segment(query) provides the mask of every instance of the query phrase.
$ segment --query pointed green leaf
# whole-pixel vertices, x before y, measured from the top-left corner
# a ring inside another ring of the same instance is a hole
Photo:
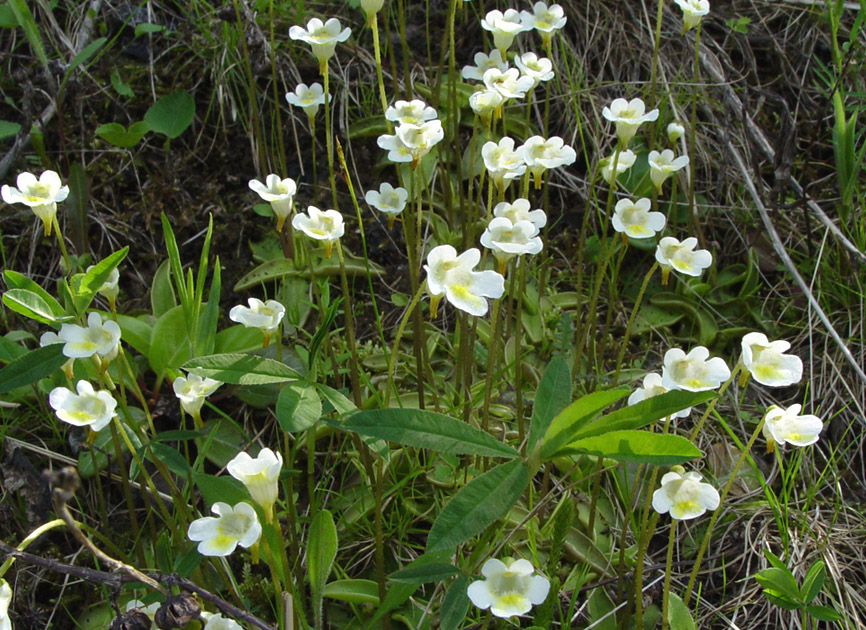
[[[192,359],[183,364],[183,369],[203,377],[208,377],[226,383],[245,385],[253,385],[286,382],[298,380],[300,376],[296,371],[284,364],[273,359],[253,355],[231,353],[211,355]]]
[[[316,627],[321,629],[322,601],[325,586],[336,556],[338,543],[336,527],[331,513],[326,510],[321,510],[316,515],[311,523],[307,550],[307,567],[314,612],[316,619]]]
[[[412,584],[419,584],[442,581],[455,575],[461,572],[459,569],[451,564],[446,562],[436,562],[430,564],[414,567],[408,567],[394,572],[389,575],[387,579],[397,582]]]
[[[613,389],[615,390],[599,391],[583,396],[572,403],[553,419],[544,436],[542,450],[542,458],[547,461],[563,446],[572,440],[575,435],[598,413],[629,393],[628,389]]]
[[[583,454],[592,454],[625,462],[644,463],[659,466],[680,464],[701,456],[702,452],[687,439],[677,435],[653,433],[636,431],[614,431],[598,436],[577,440],[557,451],[553,456]]]
[[[11,310],[28,318],[44,324],[56,325],[63,321],[70,321],[71,317],[55,315],[53,308],[41,295],[28,289],[13,288],[5,292],[2,297],[3,304]]]
[[[129,249],[128,246],[113,253],[95,265],[88,271],[83,274],[75,274],[71,280],[71,286],[75,310],[77,314],[82,315],[90,305],[96,294],[108,278],[111,273],[124,259]]]
[[[823,586],[825,578],[825,570],[823,562],[819,560],[811,565],[807,572],[800,590],[801,596],[800,600],[809,605],[813,601],[820,591]]]
[[[326,585],[323,590],[323,596],[328,598],[351,603],[379,605],[378,585],[375,581],[364,579],[344,579],[331,582]]]
[[[67,357],[62,354],[63,344],[52,344],[47,346],[34,349],[9,363],[0,370],[0,394],[4,394],[16,388],[28,385],[52,374],[66,362]]]
[[[440,630],[457,630],[464,620],[469,609],[470,603],[467,592],[470,582],[470,578],[465,575],[459,575],[448,589],[443,600],[442,606],[440,610]]]
[[[322,404],[316,389],[312,385],[300,383],[282,388],[279,395],[276,406],[276,416],[281,428],[286,432],[293,433],[303,431],[313,426],[322,415]]]
[[[571,373],[567,363],[562,357],[554,357],[545,370],[537,389],[533,406],[531,422],[527,447],[527,452],[531,452],[536,443],[546,432],[553,418],[563,410],[571,402],[572,392],[572,384]]]
[[[681,598],[675,593],[669,593],[668,623],[671,630],[695,630],[696,626],[689,610],[685,605]]]

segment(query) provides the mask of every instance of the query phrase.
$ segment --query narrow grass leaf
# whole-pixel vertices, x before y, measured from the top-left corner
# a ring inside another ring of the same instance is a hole
[[[443,453],[515,458],[520,455],[515,449],[500,442],[494,437],[459,420],[445,415],[429,411],[413,409],[380,409],[359,412],[349,417],[342,426],[346,430],[406,445],[428,449]]]
[[[84,166],[78,161],[71,161],[69,168],[68,185],[70,190],[65,205],[67,220],[66,224],[69,235],[77,251],[87,251],[87,220],[90,195],[89,183]]]
[[[666,435],[641,431],[626,430],[609,432],[602,435],[573,441],[553,454],[553,456],[565,455],[588,454],[601,456],[623,462],[642,463],[659,466],[680,464],[701,456],[702,452],[687,439],[681,436],[666,434]]]
[[[182,367],[191,373],[204,377],[208,377],[226,383],[241,385],[254,385],[295,381],[299,379],[299,375],[296,371],[282,363],[269,358],[246,354],[228,353],[194,358],[186,362]]]
[[[338,543],[336,527],[331,513],[327,510],[321,510],[316,515],[311,523],[307,550],[307,566],[316,624],[317,629],[322,627],[322,601],[326,582],[336,556]]]
[[[454,495],[439,515],[433,525],[428,536],[427,552],[453,548],[480,533],[503,515],[517,502],[524,491],[529,480],[528,470],[521,461],[511,461],[494,468],[471,481]]]
[[[379,605],[378,585],[375,581],[363,579],[341,579],[326,584],[322,592],[323,597],[350,603]]]
[[[527,446],[527,452],[531,452],[534,446],[546,432],[553,418],[558,414],[568,405],[572,395],[571,373],[567,363],[562,357],[554,357],[546,368],[536,391]]]
[[[405,568],[392,573],[388,577],[388,579],[397,582],[412,584],[419,584],[442,581],[455,575],[461,572],[458,568],[449,563],[431,563],[431,564],[423,566]]]
[[[465,575],[459,575],[448,589],[443,600],[442,606],[440,610],[440,630],[457,630],[464,620],[469,609],[470,603],[467,592],[468,587],[470,583],[470,578]]]
[[[7,5],[11,10],[17,21],[24,31],[27,40],[32,50],[44,68],[48,67],[48,60],[37,25],[26,0],[9,0]]]
[[[542,458],[547,460],[564,445],[571,441],[576,434],[596,415],[604,409],[628,394],[630,390],[624,389],[613,389],[615,390],[599,391],[583,396],[572,403],[553,419],[544,436],[542,451]]]
[[[196,351],[196,355],[209,355],[214,352],[219,316],[219,303],[221,291],[221,277],[219,257],[217,256],[215,260],[214,268],[207,300],[201,315]]]

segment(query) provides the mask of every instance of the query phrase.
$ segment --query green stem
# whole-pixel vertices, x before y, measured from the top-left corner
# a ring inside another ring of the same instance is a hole
[[[383,115],[387,109],[388,103],[384,85],[381,61],[381,52],[378,27],[377,13],[368,13],[366,16],[368,25],[372,31],[375,64],[376,68],[377,81],[381,106]]]
[[[55,214],[52,218],[53,227],[66,269],[66,274],[72,274],[74,270],[72,268],[70,259],[66,248],[64,239],[62,234]]]
[[[700,75],[699,45],[701,29],[701,22],[696,26],[693,79],[693,87],[691,97],[691,118],[689,128],[689,135],[688,150],[690,155],[689,166],[688,198],[687,200],[690,220],[694,231],[699,240],[701,247],[705,246],[702,230],[698,221],[694,198],[696,163],[695,139],[696,131],[696,113]]]
[[[344,258],[340,241],[338,239],[336,246],[340,269],[341,287],[344,301],[343,305],[347,344],[348,344],[350,353],[350,378],[355,405],[361,407],[362,401],[359,378],[357,351],[355,341],[352,301],[348,286],[347,274],[345,269]]]
[[[655,262],[644,278],[627,324],[626,329],[621,342],[621,346],[617,356],[615,372],[613,380],[613,387],[617,385],[624,355],[635,319],[638,312],[649,281],[657,268],[659,267],[659,263]]]
[[[670,587],[673,551],[676,537],[676,530],[678,519],[672,519],[669,529],[669,536],[666,559],[665,572],[663,591],[662,623],[661,630],[667,630],[668,626],[668,618]]]
[[[280,173],[286,173],[286,157],[281,116],[280,98],[278,86],[276,67],[276,54],[274,20],[274,0],[269,0],[268,14],[269,24],[269,40],[271,56],[271,76],[273,92],[274,110],[274,115],[276,123],[276,130],[280,163]]]
[[[492,310],[490,328],[490,337],[488,347],[488,365],[485,377],[484,397],[482,411],[482,430],[486,432],[489,426],[489,411],[494,375],[498,373],[499,329],[499,314],[501,299],[495,299],[493,303]]]
[[[15,548],[19,551],[23,551],[33,542],[46,532],[55,528],[64,526],[65,522],[61,519],[55,519],[37,527]],[[15,561],[15,557],[9,556],[0,567],[0,579],[4,576]]]
[[[323,77],[325,100],[324,98],[325,121],[326,145],[326,153],[329,175],[329,184],[332,196],[333,209],[339,210],[338,203],[335,178],[333,154],[332,128],[330,110],[329,70],[327,61],[320,61],[320,72]]]
[[[396,332],[388,365],[387,381],[384,399],[384,408],[388,408],[390,399],[390,395],[393,387],[394,369],[399,348],[399,344],[404,332],[406,324],[414,311],[426,287],[420,287],[415,293],[411,301],[407,306],[401,319]]]

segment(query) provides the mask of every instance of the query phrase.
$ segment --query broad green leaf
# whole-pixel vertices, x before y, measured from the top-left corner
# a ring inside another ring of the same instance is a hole
[[[149,362],[152,369],[158,376],[163,377],[168,369],[177,369],[190,358],[190,344],[183,311],[181,306],[177,306],[164,314],[154,323],[150,344]]]
[[[805,610],[812,616],[820,621],[829,622],[835,622],[839,620],[840,616],[833,608],[817,605],[808,605]]]
[[[288,366],[273,359],[253,355],[230,353],[212,355],[191,359],[183,365],[183,369],[203,377],[208,377],[226,383],[242,385],[253,385],[294,381],[300,378],[298,373]]]
[[[98,137],[112,145],[122,148],[129,149],[137,145],[148,131],[148,126],[144,121],[139,121],[131,124],[128,129],[121,124],[115,122],[103,124],[96,128],[94,132]]]
[[[255,328],[249,328],[238,324],[224,329],[217,332],[215,339],[214,354],[241,353],[248,353],[262,348],[264,337],[261,329]]]
[[[799,586],[790,571],[786,568],[779,568],[774,567],[763,569],[754,576],[755,580],[766,590],[778,593],[780,595],[789,598],[793,601],[798,601],[800,594]]]
[[[368,627],[372,627],[385,613],[401,605],[418,589],[419,585],[413,584],[394,583],[388,589],[384,600],[380,605],[372,619],[368,623]],[[404,568],[415,568],[433,563],[439,563],[447,561],[451,554],[451,550],[444,550],[436,552],[428,552],[417,558]]]
[[[332,405],[337,413],[341,416],[345,416],[356,411],[357,409],[353,402],[340,392],[326,385],[316,383],[315,385],[328,402]]]
[[[120,326],[122,340],[128,344],[143,356],[148,356],[150,352],[150,344],[153,332],[153,327],[146,322],[138,318],[117,313],[116,317],[118,325]]]
[[[247,442],[246,436],[228,420],[224,418],[209,421],[204,424],[207,435],[196,440],[199,449],[210,462],[219,467],[225,467],[231,459],[237,455],[244,447]]]
[[[33,52],[39,60],[43,67],[47,69],[48,65],[48,60],[37,25],[26,1],[27,0],[10,0],[6,3],[14,15],[17,22],[23,29],[27,40]]]
[[[322,404],[316,389],[312,385],[300,383],[284,387],[280,392],[276,406],[276,413],[277,419],[282,429],[287,432],[292,433],[303,431],[313,426],[322,415]]]
[[[680,464],[701,456],[702,452],[686,438],[676,435],[652,433],[646,431],[626,430],[609,432],[602,435],[573,441],[556,452],[553,456],[583,454],[596,455],[624,462],[644,463],[659,466]]]
[[[323,590],[323,596],[332,599],[352,603],[379,605],[378,585],[375,581],[363,579],[341,579],[326,584]]]
[[[309,268],[296,269],[294,261],[283,258],[263,263],[249,272],[236,283],[234,291],[238,292],[261,285],[263,283],[286,277],[293,277],[310,278]],[[345,254],[344,263],[346,273],[349,277],[356,276],[366,276],[367,270],[363,259]],[[340,272],[339,261],[326,259],[315,265],[315,277],[339,276]],[[370,261],[370,273],[377,277],[384,275],[384,268]]]
[[[572,394],[572,382],[570,370],[566,361],[561,357],[554,357],[546,368],[536,391],[527,446],[527,452],[531,452],[536,443],[544,436],[553,418],[558,414],[569,404]]]
[[[10,121],[0,120],[0,141],[13,137],[17,135],[21,128],[20,124],[16,123]]]
[[[150,449],[155,457],[167,466],[170,471],[178,475],[185,476],[189,473],[190,469],[189,465],[185,458],[174,448],[165,443],[152,441],[150,445]],[[139,453],[140,456],[144,453]]]
[[[23,274],[11,270],[7,270],[3,272],[5,283],[9,289],[17,288],[30,290],[40,296],[45,303],[49,306],[51,311],[56,318],[61,318],[66,315],[65,311],[58,301],[38,284]]]
[[[543,460],[548,460],[563,446],[572,440],[575,435],[596,415],[609,406],[629,393],[628,389],[615,389],[613,390],[599,391],[583,396],[572,403],[554,418],[547,430],[543,439],[541,452]]]
[[[455,575],[461,572],[458,568],[449,563],[433,563],[415,567],[408,567],[394,572],[388,575],[388,579],[397,582],[412,584],[419,584],[442,581]]]
[[[470,603],[467,592],[470,582],[470,578],[465,575],[459,575],[447,590],[440,611],[440,630],[457,630],[465,618],[469,609]]]
[[[321,628],[322,610],[322,600],[325,586],[337,552],[338,544],[336,527],[331,513],[326,510],[320,510],[311,522],[307,551],[307,567],[314,612],[317,628]]]
[[[3,304],[11,310],[28,318],[44,324],[56,325],[64,321],[70,321],[72,317],[56,315],[51,304],[44,299],[40,294],[27,289],[12,288],[5,292],[2,297]]]
[[[442,510],[431,528],[427,542],[427,552],[453,548],[480,533],[503,515],[519,500],[529,481],[528,471],[521,461],[512,461],[501,465],[475,478],[454,495]]]
[[[8,363],[28,353],[29,350],[24,346],[4,336],[0,336],[0,363]]]
[[[809,605],[818,594],[823,586],[825,578],[825,570],[823,562],[819,560],[811,565],[807,572],[800,590],[801,595],[800,600]]]
[[[111,72],[110,79],[111,84],[115,90],[120,96],[129,97],[134,96],[134,93],[129,85],[124,82],[120,76],[119,72],[116,69]]]
[[[207,505],[211,505],[219,501],[228,503],[232,505],[242,501],[249,501],[249,493],[240,481],[226,475],[216,476],[194,472],[193,475],[193,482],[200,492],[204,501]]]
[[[83,274],[75,274],[71,280],[71,287],[73,296],[74,306],[78,314],[83,314],[90,305],[98,290],[106,281],[113,270],[122,262],[129,250],[128,246],[113,253],[95,265],[88,271]]]
[[[195,104],[191,95],[185,91],[180,91],[162,97],[153,104],[144,115],[144,121],[150,130],[160,133],[171,139],[178,137],[192,122],[195,111]]]
[[[461,421],[442,414],[429,411],[413,409],[380,409],[359,412],[349,417],[342,425],[345,430],[351,431],[406,445],[425,448],[443,453],[515,458],[520,454],[511,447],[502,443],[492,436]]]
[[[681,598],[675,593],[669,593],[668,621],[670,630],[695,630],[696,626],[689,610],[685,605]]]

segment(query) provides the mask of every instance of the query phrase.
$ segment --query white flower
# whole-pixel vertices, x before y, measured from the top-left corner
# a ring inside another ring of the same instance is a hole
[[[223,617],[221,614],[216,614],[202,611],[201,616],[206,622],[203,630],[243,630],[242,626],[235,621],[231,619]]]
[[[523,147],[514,149],[515,142],[512,138],[504,137],[497,143],[491,141],[484,144],[482,148],[482,156],[484,164],[490,176],[500,189],[504,190],[513,179],[518,178],[524,174],[527,168],[523,157]]]
[[[277,499],[278,493],[278,482],[283,463],[282,454],[273,452],[270,448],[263,448],[256,458],[252,458],[245,452],[241,452],[227,463],[226,469],[230,475],[244,484],[252,497],[265,511],[267,523],[272,521],[273,506]]]
[[[442,245],[432,249],[427,257],[427,264],[423,267],[427,273],[426,286],[431,296],[431,311],[435,314],[439,300],[444,294],[448,301],[457,308],[477,316],[486,314],[488,307],[485,297],[500,298],[504,292],[504,277],[495,271],[489,270],[477,272],[472,269],[480,262],[481,254],[477,248],[471,248],[459,256],[451,245]]]
[[[281,179],[277,174],[268,174],[264,184],[255,179],[248,181],[249,188],[255,192],[265,201],[269,203],[277,219],[277,232],[281,232],[285,221],[292,211],[293,199],[297,189],[296,183],[292,178]]]
[[[49,396],[49,404],[55,411],[59,419],[75,426],[89,426],[92,431],[96,432],[107,426],[116,415],[117,402],[108,391],[96,392],[88,381],[81,380],[76,385],[77,394],[64,387],[53,388]]]
[[[547,44],[555,31],[563,28],[566,23],[567,19],[564,15],[563,9],[559,4],[554,4],[549,7],[543,2],[536,2],[533,7],[533,13],[525,10],[521,11],[521,18],[527,29],[534,29],[540,33],[543,41]]]
[[[505,262],[515,256],[521,256],[525,254],[535,255],[541,251],[543,247],[538,228],[529,221],[519,221],[515,223],[505,217],[493,217],[480,239],[482,245],[492,250],[494,255],[500,263],[500,272],[504,267]]]
[[[55,218],[57,209],[57,203],[65,200],[69,193],[69,187],[63,185],[59,176],[55,171],[47,170],[42,173],[37,181],[36,175],[27,172],[19,173],[16,181],[18,188],[4,185],[0,189],[0,195],[5,203],[9,204],[20,203],[27,205],[42,222],[45,236],[49,236],[51,232],[51,227]]]
[[[535,80],[528,76],[521,76],[520,71],[516,68],[512,68],[502,71],[497,68],[491,68],[486,71],[482,78],[484,85],[490,90],[494,90],[498,92],[506,99],[521,99],[525,97],[526,93],[533,88],[535,84]]]
[[[72,358],[85,358],[98,354],[106,362],[112,360],[118,353],[121,334],[118,324],[111,320],[103,321],[101,316],[97,312],[92,312],[88,315],[86,328],[73,324],[62,324],[58,337],[64,342],[63,355]]]
[[[0,630],[12,630],[12,626],[8,614],[8,609],[11,603],[13,595],[11,587],[5,579],[0,578]]]
[[[383,134],[377,138],[377,143],[380,148],[388,151],[387,158],[391,161],[396,163],[409,162],[413,162],[412,150],[402,142],[396,134]]]
[[[294,106],[302,108],[308,117],[312,119],[317,114],[319,107],[325,105],[325,96],[322,84],[315,82],[308,87],[304,82],[297,85],[294,93],[290,92],[285,93],[285,97],[288,103]],[[328,98],[330,102],[330,94]]]
[[[689,160],[688,156],[680,156],[675,159],[673,151],[669,149],[665,149],[660,153],[657,151],[650,151],[648,158],[648,162],[650,169],[650,176],[653,183],[659,193],[667,178],[689,164]]]
[[[494,616],[505,618],[527,614],[533,605],[540,605],[546,600],[550,586],[549,580],[540,575],[533,575],[534,569],[529,561],[522,559],[514,561],[507,565],[496,559],[488,559],[481,568],[481,573],[486,579],[473,582],[467,589],[467,594],[474,605],[484,610],[489,608]]]
[[[345,227],[342,215],[336,210],[328,210],[322,211],[313,206],[308,206],[306,214],[296,214],[292,220],[292,226],[314,240],[320,240],[324,242],[326,257],[330,257],[332,244],[344,235]]]
[[[427,121],[435,119],[437,115],[436,110],[425,103],[422,100],[416,99],[411,101],[400,100],[396,101],[394,105],[388,107],[385,113],[386,119],[401,124],[421,125]]]
[[[787,443],[796,446],[807,446],[816,442],[823,427],[823,422],[815,415],[799,415],[802,409],[801,404],[795,404],[785,409],[774,406],[769,409],[764,418],[763,435],[768,439],[768,448],[772,448],[773,442],[780,445]]]
[[[493,34],[495,48],[498,49],[504,58],[507,50],[511,45],[516,35],[521,32],[527,30],[527,28],[522,21],[520,13],[513,9],[507,9],[504,13],[498,10],[493,10],[487,13],[485,17],[481,22],[482,28],[489,31]]]
[[[490,114],[495,112],[506,100],[498,91],[487,89],[479,89],[469,96],[469,104],[472,110],[481,117],[483,121],[488,122],[490,118]]]
[[[112,304],[119,294],[119,270],[115,267],[109,274],[105,281],[103,283],[97,290],[98,293],[107,299]],[[87,266],[86,272],[89,272],[95,265]]]
[[[576,158],[576,152],[572,147],[565,145],[562,138],[554,136],[546,140],[540,136],[533,136],[526,140],[522,147],[525,162],[534,178],[536,190],[541,188],[542,176],[545,170],[573,164]]]
[[[682,466],[674,466],[671,471],[665,474],[661,480],[661,487],[653,493],[652,504],[654,509],[661,514],[670,512],[671,518],[679,520],[685,520],[699,517],[707,511],[717,509],[720,503],[720,497],[718,492],[712,485],[701,482],[702,476],[696,472],[686,472]]]
[[[41,335],[39,343],[40,347],[56,344],[62,344],[65,342],[53,331],[48,331]],[[68,379],[71,380],[74,378],[74,358],[70,358],[63,364],[62,369]]]
[[[648,373],[643,380],[643,387],[637,389],[630,395],[627,402],[629,406],[634,405],[644,400],[660,395],[669,391],[662,383],[662,377],[656,373]],[[675,417],[684,418],[689,416],[691,412],[691,407],[673,413],[671,418]]]
[[[310,44],[313,53],[319,62],[321,70],[326,67],[327,62],[334,54],[337,43],[346,41],[352,32],[349,28],[341,29],[341,24],[337,18],[330,18],[324,24],[319,18],[311,18],[308,23],[306,29],[296,25],[291,27],[289,31],[290,38],[294,40],[300,40]]]
[[[614,159],[616,158],[616,175],[622,174],[634,165],[637,156],[630,150],[624,150],[619,152],[618,157],[615,152],[609,157],[601,161],[600,165],[601,169],[601,174],[603,178],[609,185],[613,185],[614,181],[613,168]]]
[[[406,205],[408,198],[408,191],[401,187],[394,188],[390,183],[384,182],[380,185],[379,191],[368,191],[365,195],[365,202],[388,216],[388,229],[392,229],[395,217],[403,211]]]
[[[709,0],[674,0],[677,5],[683,10],[683,19],[684,23],[683,32],[697,26],[701,21],[703,17],[709,13],[710,7]]]
[[[285,314],[285,307],[275,300],[262,301],[256,298],[248,298],[249,308],[241,305],[234,306],[229,313],[229,319],[248,328],[259,328],[267,335],[277,330]]]
[[[222,383],[216,380],[199,376],[191,373],[188,377],[179,376],[173,380],[173,390],[175,395],[179,400],[184,411],[192,416],[198,421],[200,421],[200,411],[206,398],[220,387]]]
[[[645,113],[645,104],[639,97],[628,101],[622,98],[617,98],[610,105],[603,108],[602,113],[604,118],[616,124],[616,132],[622,147],[626,147],[642,123],[654,121],[658,118],[659,110],[655,109]]]
[[[218,517],[203,517],[192,522],[189,526],[187,534],[188,538],[195,542],[199,542],[198,549],[199,553],[205,556],[226,556],[232,553],[238,545],[248,548],[255,544],[259,539],[262,529],[254,509],[249,503],[241,502],[232,507],[224,502],[217,502],[212,507],[212,511]]]
[[[496,205],[493,210],[493,215],[497,217],[505,217],[511,220],[512,224],[521,221],[528,221],[534,224],[536,228],[540,230],[546,225],[547,217],[543,210],[539,209],[530,211],[530,202],[526,199],[520,198],[512,202],[501,202]]]
[[[775,387],[782,387],[799,383],[802,377],[803,367],[802,359],[794,355],[784,354],[792,345],[787,341],[781,340],[770,342],[764,333],[754,332],[745,335],[742,340],[742,361],[744,365],[756,381],[764,385]]]
[[[389,151],[388,159],[394,162],[411,162],[413,167],[417,166],[418,161],[422,158],[439,142],[444,138],[444,131],[440,120],[433,119],[419,125],[409,124],[400,124],[393,135],[384,134],[377,139],[378,146]]]
[[[709,359],[709,350],[702,346],[694,347],[688,354],[678,348],[669,349],[665,354],[663,361],[662,386],[669,390],[677,389],[695,392],[717,389],[721,384],[730,378],[731,373],[724,360],[717,357]]]
[[[616,231],[636,239],[650,238],[663,230],[666,223],[665,215],[659,212],[651,212],[651,200],[646,198],[642,198],[633,203],[630,199],[621,199],[615,206],[612,220],[612,226]]]
[[[663,237],[656,248],[655,258],[662,266],[663,275],[662,284],[666,284],[667,276],[671,269],[689,276],[697,277],[712,264],[712,254],[707,250],[695,250],[697,239],[693,237],[688,238],[681,242],[673,237]]]
[[[468,65],[463,67],[461,74],[464,79],[482,81],[484,73],[491,68],[495,68],[503,72],[509,68],[508,62],[504,60],[502,55],[499,50],[494,50],[488,55],[483,52],[479,52],[474,55],[475,66]]]
[[[520,56],[516,56],[514,60],[516,65],[523,75],[533,79],[533,88],[541,82],[546,82],[553,78],[554,74],[551,60],[543,57],[539,58],[534,52],[527,52]]]
[[[384,4],[384,0],[360,0],[360,5],[363,11],[368,15],[375,15],[379,11],[380,11]]]
[[[675,143],[678,140],[685,134],[685,130],[684,126],[675,121],[668,124],[666,131],[668,139],[671,144]]]

